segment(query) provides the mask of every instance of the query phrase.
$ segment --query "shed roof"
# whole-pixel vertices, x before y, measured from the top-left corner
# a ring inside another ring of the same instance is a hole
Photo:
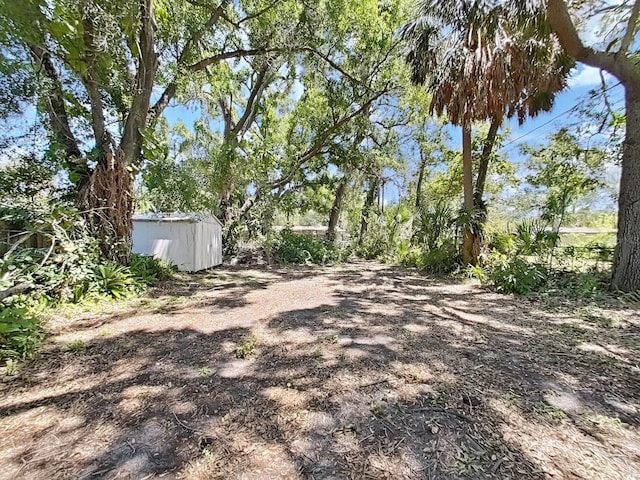
[[[196,223],[200,222],[217,223],[221,226],[223,225],[218,218],[212,214],[205,212],[155,212],[151,213],[137,214],[132,217],[132,221],[149,222],[177,222]]]

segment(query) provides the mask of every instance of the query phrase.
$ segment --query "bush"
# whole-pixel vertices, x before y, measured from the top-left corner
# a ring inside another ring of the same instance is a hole
[[[309,236],[295,234],[291,230],[285,229],[275,236],[267,248],[271,248],[275,261],[284,264],[305,264],[309,263],[318,264],[324,264],[341,261],[348,255],[347,251],[339,248],[327,241],[319,240]]]
[[[153,256],[132,254],[129,268],[132,276],[134,277],[136,281],[150,286],[154,285],[159,281],[171,279],[175,271],[175,267],[171,265],[163,260],[154,258]]]
[[[32,314],[26,306],[18,304],[4,306],[0,306],[0,359],[8,359],[15,358],[24,359],[36,349],[40,343],[42,336],[39,322],[36,316]]]
[[[493,258],[491,262],[487,267],[488,271],[488,279],[498,290],[510,293],[525,295],[538,291],[546,285],[548,273],[544,266],[530,263],[520,257],[516,257],[509,259],[504,255],[500,255]]]
[[[114,298],[120,298],[132,292],[134,288],[134,279],[130,270],[126,267],[110,263],[97,266],[94,273],[96,284],[100,293],[112,296]]]
[[[401,242],[398,247],[394,261],[406,267],[414,267],[429,273],[436,274],[447,274],[456,270],[459,266],[459,259],[457,255],[456,248],[453,243],[445,244],[425,250],[419,247],[411,246],[406,242]]]

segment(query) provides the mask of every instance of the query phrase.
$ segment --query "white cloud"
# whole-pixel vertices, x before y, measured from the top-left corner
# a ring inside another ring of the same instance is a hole
[[[601,81],[599,68],[587,66],[582,66],[575,70],[568,82],[569,86],[573,88],[584,87],[594,87],[600,85]],[[612,81],[612,76],[604,71],[604,78],[606,82]]]

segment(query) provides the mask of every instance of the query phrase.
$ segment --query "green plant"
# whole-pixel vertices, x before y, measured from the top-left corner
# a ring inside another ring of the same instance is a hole
[[[75,353],[84,350],[87,346],[85,342],[81,340],[76,340],[66,345],[65,350],[69,352]]]
[[[490,272],[489,277],[490,281],[498,290],[510,293],[525,295],[538,291],[546,285],[548,273],[544,266],[530,263],[520,257],[516,257],[509,259],[503,255],[498,255],[491,259],[488,267]]]
[[[131,274],[137,281],[145,284],[146,285],[153,285],[159,281],[171,279],[173,276],[175,269],[173,266],[161,259],[157,259],[152,256],[146,255],[142,255],[132,254],[129,266]]]
[[[524,220],[516,226],[515,237],[514,239],[517,253],[524,255],[543,255],[551,251],[558,244],[558,237],[557,233],[547,230],[546,223],[536,219]]]
[[[129,269],[122,266],[110,263],[97,266],[94,273],[96,282],[102,293],[110,295],[114,298],[120,298],[130,293],[134,283],[134,279]]]
[[[348,252],[339,248],[332,243],[316,239],[309,236],[295,234],[290,230],[284,229],[274,238],[269,246],[273,252],[273,257],[278,263],[289,264],[303,264],[307,263],[324,264],[342,261]]]
[[[32,314],[26,306],[18,305],[10,305],[8,306],[0,306],[0,359],[11,358],[25,358],[37,348],[40,343],[42,336],[42,332],[40,328],[40,323],[35,315]]]
[[[257,345],[257,338],[252,335],[248,338],[241,344],[236,348],[235,354],[236,358],[244,359],[250,356],[254,351]]]

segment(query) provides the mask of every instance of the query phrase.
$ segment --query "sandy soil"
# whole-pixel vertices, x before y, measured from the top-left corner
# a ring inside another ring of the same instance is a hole
[[[471,282],[426,277],[410,271],[361,262],[326,268],[255,269],[227,268],[189,276],[162,285],[142,298],[87,311],[63,311],[49,322],[50,335],[41,353],[13,376],[5,376],[0,386],[0,478],[40,479],[76,478],[81,479],[198,479],[487,478],[640,479],[640,314],[628,308],[555,300],[534,300],[492,293]]]

